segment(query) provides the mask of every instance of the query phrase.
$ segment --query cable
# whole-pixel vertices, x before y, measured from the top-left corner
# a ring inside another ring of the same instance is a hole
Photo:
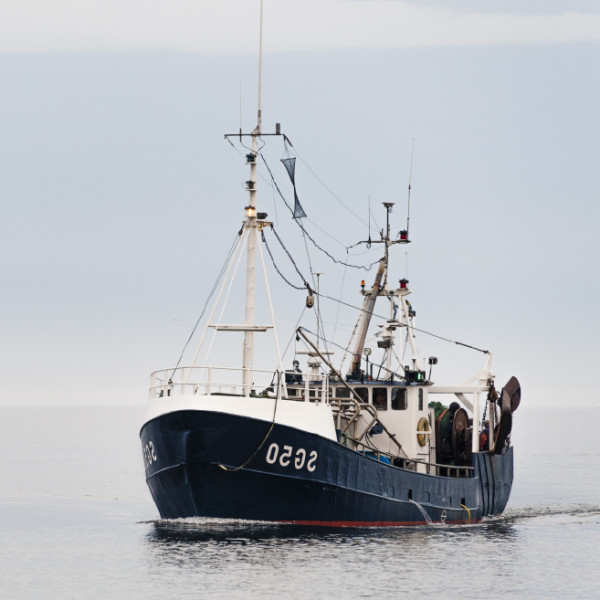
[[[484,350],[464,343],[448,339],[443,337],[421,329],[416,328],[411,325],[410,328],[421,333],[437,338],[444,341],[469,348],[485,354],[489,354],[489,350]],[[361,312],[365,312],[363,308],[354,306],[337,299],[327,296],[323,294],[318,294],[322,297],[333,301],[338,302]],[[387,320],[387,317],[384,317],[373,312],[372,316],[386,320]]]
[[[228,252],[226,259],[220,271],[202,310],[201,314],[196,323],[187,341],[184,346],[179,359],[177,362],[176,368],[178,367],[189,344],[200,322],[204,315],[210,301],[215,292],[222,277],[230,261],[237,243],[237,239],[241,233],[238,232],[230,249]]]
[[[298,226],[315,247],[328,256],[333,262],[354,268],[369,271],[374,265],[379,263],[380,260],[375,261],[367,266],[362,266],[350,264],[338,260],[328,252],[317,244],[315,240],[309,234],[301,223],[299,219],[294,219],[294,220]],[[277,184],[266,160],[262,154],[259,156],[261,156],[270,175],[275,188],[287,207],[293,216],[294,212],[292,208],[285,199]],[[337,242],[344,247],[341,242]],[[316,224],[315,226],[320,229]],[[336,241],[335,238],[331,238]]]
[[[304,327],[299,327],[304,331],[320,339],[327,344],[328,340],[325,339]],[[406,377],[386,368],[381,365],[380,370],[382,369],[396,376],[400,379],[406,379]],[[328,342],[334,345],[343,350],[345,350],[344,347],[330,340]],[[352,352],[351,354],[358,357],[362,360],[360,361],[366,360],[361,356]]]
[[[285,277],[277,266],[265,236],[264,231],[261,231],[262,240],[264,243],[271,259],[274,267],[277,272],[286,283],[296,290],[311,289],[309,285],[301,274],[290,255],[290,259],[304,283],[304,287],[300,287],[293,284]]]
[[[380,260],[371,263],[368,267],[349,264],[337,260],[326,251],[318,246],[316,243],[304,228],[298,220],[295,220],[298,225],[301,229],[316,247],[323,252],[336,263],[351,267],[368,271],[372,268],[372,266],[380,262]],[[443,337],[424,330],[410,327],[415,331],[434,337],[441,340],[468,348],[485,354],[489,354],[489,350],[484,350],[470,345]],[[293,215],[293,210],[283,196],[263,155],[261,153],[261,156],[270,175],[274,186],[284,203]],[[345,305],[356,310],[363,312],[364,308],[357,307],[323,294],[318,294],[322,297]],[[387,320],[387,317],[384,317],[375,313],[372,313],[373,316]],[[230,140],[228,140],[234,148],[241,156],[241,154]],[[374,220],[376,219],[371,212]],[[265,178],[261,176],[265,182]],[[291,284],[292,287],[296,287]]]
[[[239,471],[249,463],[256,455],[261,449],[270,435],[274,427],[279,396],[280,390],[280,382],[278,382],[278,392],[275,399],[274,410],[272,422],[268,431],[266,435],[260,444],[251,456],[241,465],[235,468],[228,467],[219,462],[217,464],[220,468],[227,472],[235,472]]]
[[[489,354],[489,351],[477,348],[477,347],[443,337],[409,325],[411,329],[444,341],[472,349],[485,354]],[[276,233],[273,227],[271,227],[278,240],[292,262],[297,272],[309,290],[311,289],[306,280],[299,270],[291,255],[280,238]],[[320,297],[328,299],[364,313],[364,308],[355,306],[342,301],[341,299],[336,299],[313,290],[313,293],[318,294]],[[287,280],[276,266],[272,255],[267,245],[268,250],[274,265],[277,271],[284,280],[293,288],[299,290],[303,289],[292,284]],[[373,313],[371,315],[387,321],[387,317]],[[266,240],[263,233],[263,239],[266,245]]]
[[[300,156],[295,147],[294,148],[295,153],[305,165],[308,169],[319,182],[340,204],[361,222],[366,225],[370,228],[369,224],[366,222],[340,200],[315,173],[304,159]]]
[[[291,337],[282,356],[282,363],[291,343],[296,336],[297,335],[296,331],[306,309],[306,305],[305,305],[301,314],[295,326]]]
[[[335,339],[335,334],[337,329],[339,316],[340,304],[338,304],[338,307],[336,315],[336,319],[332,336],[332,339]],[[344,285],[347,267],[345,265],[344,270],[343,277],[341,285],[340,294],[340,299],[341,299],[343,292]],[[348,255],[348,248],[347,250],[347,257]]]

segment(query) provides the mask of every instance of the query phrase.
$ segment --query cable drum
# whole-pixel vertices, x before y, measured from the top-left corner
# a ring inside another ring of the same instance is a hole
[[[417,431],[430,432],[430,427],[428,419],[423,416],[419,421],[417,427]],[[427,435],[417,433],[418,444],[422,447],[426,446],[427,442]]]

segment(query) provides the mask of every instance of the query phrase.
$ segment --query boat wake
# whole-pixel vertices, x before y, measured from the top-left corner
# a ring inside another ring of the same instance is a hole
[[[198,517],[174,519],[160,519],[138,522],[138,524],[154,525],[155,530],[167,534],[231,534],[275,533],[280,534],[309,530],[326,535],[331,528],[251,520]],[[414,529],[427,529],[432,528],[454,530],[458,528],[474,528],[490,526],[499,526],[517,524],[531,520],[549,517],[600,517],[600,506],[588,504],[575,504],[548,506],[520,506],[507,509],[503,515],[495,517],[486,517],[481,522],[469,525],[463,524],[453,524],[433,523],[426,511],[419,503],[413,501],[427,521],[427,525],[398,527],[400,528],[378,527],[343,529],[348,534],[359,529],[389,531],[393,529],[405,530]]]
[[[532,519],[547,517],[564,516],[572,517],[581,516],[588,517],[597,515],[600,516],[600,506],[591,504],[567,504],[550,506],[545,505],[529,506],[519,506],[508,508],[503,515],[496,517],[486,517],[482,522],[483,524],[490,523],[516,523]]]

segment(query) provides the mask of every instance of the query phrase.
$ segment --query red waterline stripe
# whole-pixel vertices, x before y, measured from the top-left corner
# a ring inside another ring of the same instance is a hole
[[[392,521],[375,521],[371,522],[367,521],[322,521],[300,520],[293,520],[291,521],[275,521],[280,523],[291,524],[329,527],[395,527],[408,526],[427,525],[428,521],[404,521],[400,522]],[[444,523],[450,525],[463,525],[468,523],[466,519],[451,521],[445,521]],[[471,520],[471,524],[478,523],[480,519],[476,520]],[[442,523],[441,521],[432,521],[432,523]]]

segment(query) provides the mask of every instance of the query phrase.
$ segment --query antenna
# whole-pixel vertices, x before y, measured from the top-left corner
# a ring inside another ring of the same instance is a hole
[[[257,131],[260,136],[261,133],[261,124],[262,120],[261,111],[261,98],[262,76],[262,48],[263,26],[263,0],[261,0],[260,11],[260,31],[259,54],[259,75],[258,98],[258,118]]]
[[[240,102],[239,101],[240,107],[240,141],[241,143],[242,125],[242,80],[240,80],[239,92],[239,96]]]
[[[370,195],[368,195],[368,206],[369,214],[368,219],[369,217],[368,233],[368,237],[367,248],[370,249],[371,245],[371,218],[370,199]]]
[[[409,230],[410,212],[410,198],[411,192],[412,170],[413,165],[414,147],[414,137],[412,141],[411,159],[409,179],[408,194],[407,220],[407,239],[408,237]]]
[[[320,309],[320,276],[324,274],[323,272],[314,272],[310,274],[317,276],[317,308],[316,312],[317,322],[317,332],[322,332],[325,338],[324,330],[322,326],[321,320]],[[317,336],[317,350],[319,343],[319,336]]]

